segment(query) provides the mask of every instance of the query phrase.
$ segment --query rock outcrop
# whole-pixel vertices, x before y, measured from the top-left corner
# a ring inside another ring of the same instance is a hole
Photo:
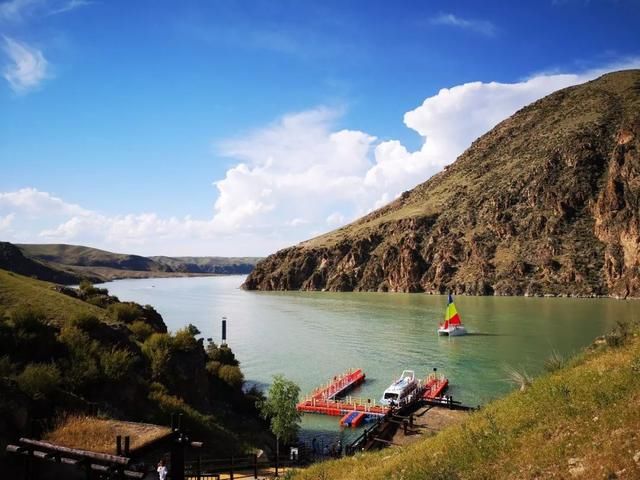
[[[611,73],[582,85],[560,90],[518,111],[474,142],[453,164],[388,205],[343,228],[280,251],[261,261],[243,284],[246,289],[271,290],[390,291],[442,293],[446,291],[478,295],[513,295],[640,296],[640,70]]]

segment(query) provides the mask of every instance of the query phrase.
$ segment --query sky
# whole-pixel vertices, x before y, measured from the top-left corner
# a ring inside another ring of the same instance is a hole
[[[525,105],[556,90],[595,78],[609,71],[640,67],[640,0],[437,1],[141,0],[4,0],[0,10],[0,240],[21,243],[70,243],[141,255],[202,255],[261,256],[344,225],[396,198],[450,164],[479,136]]]

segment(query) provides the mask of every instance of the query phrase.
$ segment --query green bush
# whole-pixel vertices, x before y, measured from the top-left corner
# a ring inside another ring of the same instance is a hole
[[[232,351],[227,345],[217,346],[213,342],[209,342],[206,351],[207,355],[210,360],[219,362],[226,365],[238,366],[239,364]]]
[[[113,382],[118,382],[129,377],[135,362],[135,356],[129,351],[114,347],[110,350],[103,351],[100,356],[100,363],[106,379]]]
[[[231,365],[223,365],[219,368],[218,375],[220,379],[234,388],[241,388],[244,381],[244,377],[239,367]]]
[[[138,341],[143,342],[149,338],[155,331],[150,325],[145,322],[141,320],[137,320],[128,326],[129,329]]]
[[[166,376],[168,366],[173,350],[173,339],[170,335],[163,333],[154,333],[146,340],[142,346],[142,350],[144,354],[148,359],[151,365],[152,373],[154,379],[160,379]]]
[[[6,355],[0,357],[0,377],[9,377],[13,375],[15,371],[15,365],[12,363],[10,358]]]
[[[115,320],[122,323],[130,324],[144,316],[143,315],[143,311],[141,307],[137,304],[130,302],[123,303],[119,303],[113,304],[109,306],[109,310]]]
[[[194,326],[190,324],[188,326],[178,330],[174,336],[174,349],[184,351],[189,351],[194,349],[198,347],[198,342],[195,337],[195,335],[200,334],[199,330]]]
[[[71,318],[69,324],[82,330],[89,333],[95,330],[102,323],[98,317],[93,314],[89,313],[81,313],[76,315]]]
[[[69,353],[68,358],[63,362],[66,364],[65,373],[65,378],[71,390],[77,391],[81,391],[99,380],[100,376],[100,371],[98,363],[98,357],[100,350],[98,342],[90,338],[87,333],[74,326],[70,326],[62,329],[58,336],[58,340],[65,345]]]
[[[34,399],[43,399],[48,397],[58,388],[61,383],[61,377],[60,372],[57,366],[52,364],[28,364],[20,375],[16,378],[19,388]]]

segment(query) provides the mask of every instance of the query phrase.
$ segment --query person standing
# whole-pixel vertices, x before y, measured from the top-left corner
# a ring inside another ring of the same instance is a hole
[[[161,459],[159,463],[157,468],[158,476],[159,480],[165,480],[167,479],[168,471],[164,459]]]

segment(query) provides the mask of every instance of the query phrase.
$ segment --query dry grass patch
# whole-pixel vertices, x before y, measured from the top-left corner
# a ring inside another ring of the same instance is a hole
[[[130,437],[130,449],[134,450],[145,446],[170,434],[170,428],[151,424],[128,422],[84,416],[70,416],[63,419],[55,429],[44,436],[44,440],[66,447],[110,454],[116,454],[116,439],[118,435]]]

